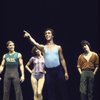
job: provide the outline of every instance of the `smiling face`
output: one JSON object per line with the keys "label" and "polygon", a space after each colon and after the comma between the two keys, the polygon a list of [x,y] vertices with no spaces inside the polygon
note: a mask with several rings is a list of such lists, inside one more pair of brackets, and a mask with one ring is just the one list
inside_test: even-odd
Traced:
{"label": "smiling face", "polygon": [[53,34],[51,30],[47,30],[46,32],[45,30],[45,37],[47,41],[49,41],[53,39]]}
{"label": "smiling face", "polygon": [[7,49],[11,52],[13,52],[15,48],[15,46],[13,42],[12,41],[8,41],[7,44]]}

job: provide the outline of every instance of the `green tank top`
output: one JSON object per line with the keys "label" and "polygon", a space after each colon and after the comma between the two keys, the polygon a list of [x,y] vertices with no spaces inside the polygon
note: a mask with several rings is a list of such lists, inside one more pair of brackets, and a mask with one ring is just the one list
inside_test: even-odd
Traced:
{"label": "green tank top", "polygon": [[6,68],[17,68],[19,63],[18,57],[18,53],[16,51],[14,54],[10,55],[9,53],[5,54],[5,58],[6,62],[5,64]]}

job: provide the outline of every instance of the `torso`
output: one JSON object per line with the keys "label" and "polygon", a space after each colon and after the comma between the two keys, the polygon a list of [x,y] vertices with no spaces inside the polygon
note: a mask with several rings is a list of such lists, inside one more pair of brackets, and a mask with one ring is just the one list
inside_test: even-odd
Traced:
{"label": "torso", "polygon": [[55,44],[50,44],[52,45],[45,45],[44,50],[44,55],[45,63],[47,68],[51,68],[56,67],[60,65],[59,56],[59,46]]}
{"label": "torso", "polygon": [[55,44],[51,45],[45,45],[51,53],[52,52],[53,52],[55,48],[59,49],[59,46]]}
{"label": "torso", "polygon": [[78,61],[78,67],[80,67],[82,69],[94,69],[96,64],[100,63],[99,62],[99,60],[97,54],[95,52],[91,52],[87,54],[84,54],[84,53],[79,56]]}
{"label": "torso", "polygon": [[45,64],[44,66],[45,62],[43,56],[42,56],[38,58],[36,57],[31,57],[30,62],[32,63],[33,61],[34,67],[33,66],[34,72],[43,72],[44,68]]}
{"label": "torso", "polygon": [[5,59],[6,63],[5,61],[6,68],[17,68],[18,66],[18,54],[19,53],[15,52],[11,54],[9,53],[5,54]]}

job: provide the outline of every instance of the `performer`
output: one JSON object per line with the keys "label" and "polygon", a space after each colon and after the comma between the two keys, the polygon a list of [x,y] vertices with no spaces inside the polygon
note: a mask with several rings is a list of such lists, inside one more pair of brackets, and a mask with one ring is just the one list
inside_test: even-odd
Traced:
{"label": "performer", "polygon": [[[23,100],[21,89],[20,85],[20,81],[23,82],[24,80],[24,69],[22,57],[21,53],[16,52],[14,49],[15,49],[15,45],[13,41],[8,41],[6,45],[7,45],[8,53],[4,54],[3,57],[0,67],[0,74],[3,70],[5,66],[4,84],[4,89],[3,93],[4,92],[3,96],[3,100],[9,100],[10,86],[12,81],[12,83],[13,83],[16,96],[16,100]],[[21,77],[19,80],[18,66],[20,66],[21,76]]]}
{"label": "performer", "polygon": [[[43,52],[44,60],[45,58],[46,72],[46,81],[48,100],[58,100],[57,96],[59,96],[58,94],[56,97],[56,93],[59,92],[61,97],[60,100],[66,100],[63,90],[64,89],[63,86],[63,81],[64,83],[62,76],[61,78],[62,69],[61,71],[60,61],[61,63],[65,73],[64,75],[66,80],[68,80],[69,76],[68,75],[66,63],[62,52],[62,47],[59,45],[55,44],[53,40],[54,36],[54,30],[50,28],[47,28],[45,32],[44,31],[45,38],[47,42],[46,45],[40,44],[35,41],[28,32],[24,31],[25,35],[24,33],[24,37],[28,38],[35,46]],[[60,91],[56,91],[57,88]],[[54,88],[57,87],[56,89]]]}
{"label": "performer", "polygon": [[93,91],[94,81],[94,77],[99,67],[99,58],[98,54],[93,51],[90,50],[90,43],[88,41],[84,40],[81,42],[82,47],[84,51],[83,53],[79,55],[78,59],[78,63],[77,64],[78,70],[81,76],[80,82],[80,86],[81,100],[93,100]]}
{"label": "performer", "polygon": [[[38,47],[34,46],[32,49],[32,54],[33,52],[34,56],[30,58],[30,59],[26,65],[27,66],[25,66],[28,71],[30,72],[31,76],[31,82],[34,94],[34,96],[33,100],[43,100],[42,93],[43,88],[45,80],[45,70],[44,69],[45,65],[43,64],[45,64],[44,59],[40,50],[36,48]],[[30,65],[32,64],[33,65],[33,69],[31,71]]]}

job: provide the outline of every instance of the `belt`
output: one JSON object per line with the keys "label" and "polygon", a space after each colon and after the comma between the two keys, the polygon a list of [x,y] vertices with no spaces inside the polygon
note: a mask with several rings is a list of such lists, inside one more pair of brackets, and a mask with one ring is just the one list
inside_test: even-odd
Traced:
{"label": "belt", "polygon": [[82,71],[94,71],[94,69],[82,69]]}

